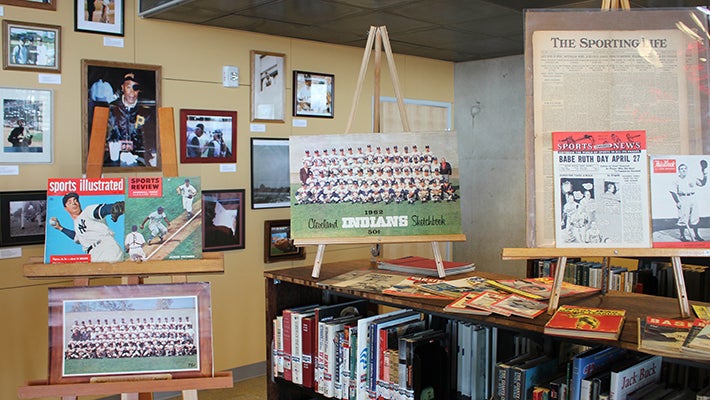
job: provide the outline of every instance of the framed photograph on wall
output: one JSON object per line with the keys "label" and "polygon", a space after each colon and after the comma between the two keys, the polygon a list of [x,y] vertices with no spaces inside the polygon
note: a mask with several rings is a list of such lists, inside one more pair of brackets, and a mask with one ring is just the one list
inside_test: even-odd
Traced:
{"label": "framed photograph on wall", "polygon": [[82,59],[82,108],[83,170],[85,172],[94,108],[106,106],[109,110],[103,166],[104,172],[154,172],[160,170],[160,151],[157,116],[157,111],[161,104],[160,98],[161,90],[161,66],[149,65]]}
{"label": "framed photograph on wall", "polygon": [[53,147],[53,94],[51,90],[12,88],[0,88],[0,102],[3,131],[2,146],[0,150],[0,163],[51,163]]}
{"label": "framed photograph on wall", "polygon": [[334,118],[334,105],[333,101],[334,91],[334,75],[301,71],[293,71],[293,116],[313,117]]}
{"label": "framed photograph on wall", "polygon": [[75,31],[96,33],[120,36],[124,36],[124,0],[103,0],[97,2],[93,0],[75,0]]}
{"label": "framed photograph on wall", "polygon": [[251,193],[251,209],[275,208],[290,207],[289,167],[289,140],[273,138],[251,138]]}
{"label": "framed photograph on wall", "polygon": [[285,88],[285,65],[286,55],[281,53],[264,52],[253,50],[251,52],[251,121],[256,122],[284,122]]}
{"label": "framed photograph on wall", "polygon": [[[49,288],[50,384],[89,382],[93,379],[104,377],[166,373],[175,378],[202,377],[211,376],[213,370],[211,304],[209,283],[183,283],[179,284],[152,284]],[[138,331],[145,340],[138,345]]]}
{"label": "framed photograph on wall", "polygon": [[23,7],[40,9],[51,10],[56,10],[58,0],[0,0],[0,5],[9,5]]}
{"label": "framed photograph on wall", "polygon": [[3,20],[3,70],[16,70],[60,73],[61,69],[61,26]]}
{"label": "framed photograph on wall", "polygon": [[293,244],[293,240],[291,237],[290,220],[277,220],[265,221],[264,226],[264,263],[270,263],[288,260],[300,260],[305,259],[305,251],[303,247],[297,247]]}
{"label": "framed photograph on wall", "polygon": [[241,249],[245,249],[245,189],[231,189],[229,190],[203,190],[202,195],[202,201],[203,219],[202,223],[203,235],[203,251],[217,251]]}
{"label": "framed photograph on wall", "polygon": [[181,149],[180,158],[181,163],[236,163],[237,125],[237,111],[225,111],[180,109],[180,145]]}
{"label": "framed photograph on wall", "polygon": [[46,191],[30,191],[26,192],[0,192],[0,247],[12,246],[38,244],[44,243],[45,239],[46,204]]}

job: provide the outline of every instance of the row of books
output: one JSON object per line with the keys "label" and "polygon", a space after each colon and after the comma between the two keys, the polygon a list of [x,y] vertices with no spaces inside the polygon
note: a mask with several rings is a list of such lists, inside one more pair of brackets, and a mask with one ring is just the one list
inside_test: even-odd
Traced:
{"label": "row of books", "polygon": [[[597,262],[583,261],[578,260],[574,261],[568,261],[566,264],[563,280],[573,284],[601,289],[629,292],[638,292],[642,291],[637,286],[639,282],[638,270],[630,270],[626,267],[618,266],[610,266],[605,276],[601,263]],[[557,267],[557,259],[553,260],[539,260],[533,272],[538,277],[554,277]]]}

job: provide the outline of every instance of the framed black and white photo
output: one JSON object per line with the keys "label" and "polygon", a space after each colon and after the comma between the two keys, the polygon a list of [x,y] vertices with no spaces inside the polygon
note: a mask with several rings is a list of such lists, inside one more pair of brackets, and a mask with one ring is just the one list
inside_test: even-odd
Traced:
{"label": "framed black and white photo", "polygon": [[0,5],[7,5],[23,7],[40,9],[56,11],[57,5],[58,0],[0,0]]}
{"label": "framed black and white photo", "polygon": [[252,187],[251,194],[251,209],[257,209],[290,207],[289,166],[289,140],[273,138],[251,138],[251,183]]}
{"label": "framed black and white photo", "polygon": [[45,237],[46,205],[46,191],[30,191],[26,192],[0,192],[0,247],[39,244],[44,243]]}
{"label": "framed black and white photo", "polygon": [[124,36],[124,0],[75,0],[75,31],[96,33],[120,36]]}
{"label": "framed black and white photo", "polygon": [[264,263],[270,263],[288,260],[300,260],[305,259],[305,252],[304,248],[295,246],[291,237],[290,220],[287,219],[283,220],[277,220],[265,221],[264,226]]}
{"label": "framed black and white photo", "polygon": [[3,70],[15,70],[49,72],[61,72],[61,26],[3,20]]}
{"label": "framed black and white photo", "polygon": [[53,147],[53,98],[51,90],[12,88],[0,88],[0,103],[3,131],[2,146],[0,150],[0,163],[51,163]]}
{"label": "framed black and white photo", "polygon": [[237,125],[237,111],[200,110],[186,109],[180,109],[180,162],[185,163],[236,163]]}
{"label": "framed black and white photo", "polygon": [[219,251],[241,249],[245,249],[245,189],[230,189],[228,190],[203,190],[202,195],[202,201],[203,219],[202,223],[203,235],[203,251]]}
{"label": "framed black and white photo", "polygon": [[264,52],[253,50],[251,52],[251,121],[256,122],[283,122],[285,117],[284,107],[285,105],[285,63],[286,55],[281,53]]}
{"label": "framed black and white photo", "polygon": [[333,101],[334,91],[334,75],[320,73],[300,71],[293,71],[293,116],[334,118],[334,105]]}

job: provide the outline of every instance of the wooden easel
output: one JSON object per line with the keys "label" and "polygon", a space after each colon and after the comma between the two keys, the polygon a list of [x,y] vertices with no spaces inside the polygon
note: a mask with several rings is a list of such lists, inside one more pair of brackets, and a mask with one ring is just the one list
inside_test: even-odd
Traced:
{"label": "wooden easel", "polygon": [[[386,27],[382,26],[378,27],[371,26],[369,32],[353,99],[350,115],[346,126],[345,133],[350,133],[364,82],[365,76],[371,55],[373,44],[375,48],[374,65],[374,133],[379,133],[381,129],[380,112],[380,87],[382,48],[384,47],[390,74],[392,79],[402,125],[405,132],[409,132],[410,128],[402,94]],[[439,246],[439,241],[465,241],[465,234],[454,234],[450,235],[400,236],[388,236],[355,238],[326,238],[294,239],[295,246],[311,245],[317,245],[317,250],[311,277],[318,278],[327,244],[374,244],[378,246],[387,243],[417,243],[430,242],[439,277],[445,277],[445,272]]]}
{"label": "wooden easel", "polygon": [[[141,284],[145,276],[170,276],[172,283],[186,283],[188,274],[224,273],[224,261],[222,253],[211,253],[198,260],[166,260],[158,262],[138,263],[134,262],[62,264],[61,268],[49,268],[39,260],[35,260],[30,264],[24,265],[24,275],[28,278],[72,278],[75,286],[88,286],[90,278],[107,277],[121,277],[126,284]],[[25,399],[53,396],[59,396],[64,400],[75,400],[82,395],[109,395],[121,393],[121,400],[152,400],[152,392],[173,391],[181,391],[184,400],[197,400],[197,390],[233,387],[232,372],[215,373],[213,377],[154,380],[150,377],[131,376],[125,380],[118,380],[105,382],[66,384],[50,384],[48,380],[32,381],[26,386],[18,388],[18,398]],[[92,125],[86,174],[86,178],[100,178],[102,173],[108,112],[107,107],[95,107]],[[177,177],[177,155],[175,141],[173,108],[159,108],[158,113],[163,176]]]}

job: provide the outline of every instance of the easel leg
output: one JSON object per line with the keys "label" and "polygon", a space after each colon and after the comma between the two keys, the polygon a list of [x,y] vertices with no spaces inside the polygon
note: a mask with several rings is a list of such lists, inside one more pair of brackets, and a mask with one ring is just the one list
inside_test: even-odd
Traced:
{"label": "easel leg", "polygon": [[437,269],[438,275],[441,279],[445,277],[445,272],[438,242],[433,241],[431,243],[433,254]]}
{"label": "easel leg", "polygon": [[564,272],[566,268],[567,257],[558,257],[557,267],[554,278],[549,301],[548,310],[548,314],[552,315],[557,310],[559,301],[562,283],[564,276]]}
{"label": "easel leg", "polygon": [[319,244],[317,248],[316,259],[315,257],[314,266],[312,272],[312,277],[314,278],[318,278],[319,276],[323,258],[326,245],[324,244]]}
{"label": "easel leg", "polygon": [[689,306],[685,283],[684,279],[680,257],[671,257],[672,264],[676,287],[677,297],[679,304],[681,316],[682,318],[686,318],[690,316]]}

